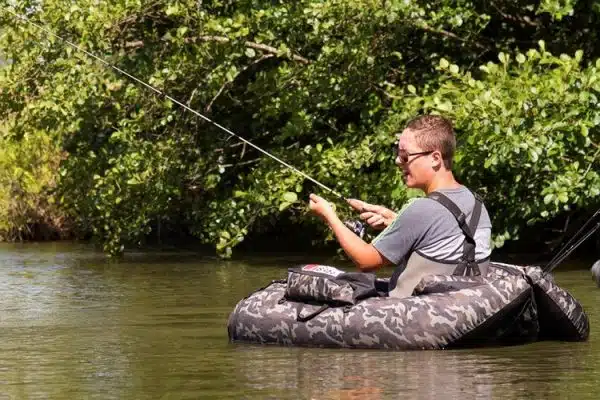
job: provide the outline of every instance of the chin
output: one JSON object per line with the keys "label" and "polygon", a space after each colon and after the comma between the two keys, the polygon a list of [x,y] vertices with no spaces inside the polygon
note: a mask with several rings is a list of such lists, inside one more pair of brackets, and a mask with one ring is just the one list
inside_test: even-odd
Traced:
{"label": "chin", "polygon": [[404,179],[405,186],[408,188],[413,189],[423,189],[423,185],[420,184],[414,180],[409,178],[410,179]]}
{"label": "chin", "polygon": [[415,182],[412,178],[404,176],[403,179],[405,186],[409,188],[415,188]]}

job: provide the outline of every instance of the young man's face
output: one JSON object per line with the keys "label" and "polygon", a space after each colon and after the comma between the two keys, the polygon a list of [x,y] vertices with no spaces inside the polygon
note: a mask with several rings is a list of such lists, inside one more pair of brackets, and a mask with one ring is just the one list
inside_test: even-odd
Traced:
{"label": "young man's face", "polygon": [[423,149],[418,146],[414,137],[414,132],[406,128],[399,137],[398,146],[398,154],[395,160],[396,165],[401,169],[406,186],[410,188],[418,188],[424,190],[432,180],[435,173],[435,167],[437,163],[432,159],[431,154],[434,152],[427,149]]}

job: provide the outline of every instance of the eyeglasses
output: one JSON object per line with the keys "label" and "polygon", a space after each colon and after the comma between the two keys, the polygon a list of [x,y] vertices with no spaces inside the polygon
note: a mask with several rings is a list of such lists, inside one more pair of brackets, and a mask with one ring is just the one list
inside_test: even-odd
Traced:
{"label": "eyeglasses", "polygon": [[416,152],[410,153],[404,150],[398,148],[398,142],[395,142],[394,145],[393,149],[394,155],[394,159],[399,158],[400,164],[404,164],[408,163],[409,159],[410,156],[427,155],[432,153],[435,151],[430,151]]}

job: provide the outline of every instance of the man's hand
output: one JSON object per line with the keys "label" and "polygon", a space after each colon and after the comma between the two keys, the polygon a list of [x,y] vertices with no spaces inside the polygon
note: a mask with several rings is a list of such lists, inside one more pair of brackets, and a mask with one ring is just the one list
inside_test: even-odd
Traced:
{"label": "man's hand", "polygon": [[336,214],[331,204],[327,201],[319,196],[315,194],[310,194],[309,199],[310,197],[309,204],[309,209],[315,214],[322,218],[326,221],[328,221],[336,215]]}
{"label": "man's hand", "polygon": [[373,228],[377,230],[382,230],[391,224],[398,214],[382,206],[370,204],[357,199],[348,199],[347,201],[353,208],[361,213],[360,218]]}

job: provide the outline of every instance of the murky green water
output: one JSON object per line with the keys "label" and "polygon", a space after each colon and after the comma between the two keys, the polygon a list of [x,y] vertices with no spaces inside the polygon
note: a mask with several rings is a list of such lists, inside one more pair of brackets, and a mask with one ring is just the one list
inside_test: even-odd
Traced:
{"label": "murky green water", "polygon": [[452,399],[597,398],[600,366],[600,340],[594,331],[600,316],[600,289],[596,289],[587,270],[559,267],[557,281],[582,302],[591,319],[592,333],[588,343],[564,343],[548,342],[516,347],[471,350],[398,352],[289,348],[228,344],[226,328],[227,316],[239,299],[273,279],[285,277],[286,268],[297,262],[320,261],[306,257],[265,257],[244,262],[227,262],[183,252],[130,254],[124,261],[112,264],[86,246],[58,244],[0,245],[0,399],[319,399]]}

